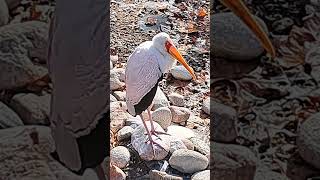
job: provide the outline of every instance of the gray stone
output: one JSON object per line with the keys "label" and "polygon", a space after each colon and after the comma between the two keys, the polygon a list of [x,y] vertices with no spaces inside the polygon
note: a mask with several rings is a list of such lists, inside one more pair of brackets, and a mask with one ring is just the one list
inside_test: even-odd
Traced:
{"label": "gray stone", "polygon": [[130,153],[128,149],[126,147],[122,146],[118,146],[112,149],[111,148],[110,155],[110,162],[111,164],[116,166],[120,168],[124,168],[129,164],[130,158]]}
{"label": "gray stone", "polygon": [[221,104],[215,101],[214,100],[211,104],[213,121],[212,125],[214,130],[212,136],[214,141],[221,142],[230,142],[234,140],[237,136],[237,133],[235,124],[237,120],[237,115],[236,110],[231,107]]}
{"label": "gray stone", "polygon": [[211,97],[207,98],[203,101],[202,105],[202,109],[206,114],[210,115],[210,98]]}
{"label": "gray stone", "polygon": [[210,170],[203,170],[205,171],[201,171],[196,173],[192,175],[191,180],[210,180]]}
{"label": "gray stone", "polygon": [[9,21],[9,12],[8,7],[5,0],[0,0],[0,26],[6,25]]}
{"label": "gray stone", "polygon": [[213,148],[212,154],[210,162],[211,163],[212,179],[219,180],[227,180],[231,179],[244,180],[253,179],[255,174],[256,169],[257,159],[251,150],[243,146],[235,145],[231,145],[216,143],[212,142],[210,146]]}
{"label": "gray stone", "polygon": [[211,154],[210,153],[210,149],[209,144],[206,143],[202,140],[196,137],[193,137],[189,139],[193,144],[194,146],[194,150],[199,152],[205,155]]}
{"label": "gray stone", "polygon": [[10,89],[15,88],[22,87],[44,77],[48,74],[48,70],[43,66],[37,64],[32,61],[33,58],[46,59],[47,40],[48,30],[48,24],[38,21],[29,21],[27,22],[7,25],[0,28],[0,65],[1,69],[0,74],[0,89]]}
{"label": "gray stone", "polygon": [[53,139],[51,135],[51,131],[49,127],[41,126],[20,126],[17,127],[0,130],[0,140],[1,148],[0,159],[3,161],[0,164],[0,177],[7,177],[10,179],[23,179],[27,180],[32,179],[50,180],[59,178],[60,179],[77,180],[81,180],[82,176],[78,176],[70,171],[65,167],[58,162],[53,159],[49,154],[55,150],[55,144]]}
{"label": "gray stone", "polygon": [[169,109],[171,110],[172,118],[172,122],[177,123],[182,123],[186,122],[189,118],[192,112],[187,108],[174,106],[170,106]]}
{"label": "gray stone", "polygon": [[307,162],[319,169],[320,169],[320,121],[320,113],[315,113],[317,114],[314,114],[303,122],[298,133],[297,142],[297,144],[300,156]]}
{"label": "gray stone", "polygon": [[26,94],[22,93],[20,94],[16,94],[12,99],[10,103],[10,105],[21,118],[24,123],[24,124],[31,125],[49,125],[49,118],[51,95],[49,94],[45,94],[47,95],[40,96],[33,94]]}
{"label": "gray stone", "polygon": [[153,100],[152,110],[154,111],[155,110],[161,107],[168,107],[170,104],[167,98],[161,89],[158,86],[156,94]]}
{"label": "gray stone", "polygon": [[167,107],[163,107],[159,108],[153,112],[152,111],[151,117],[152,115],[152,120],[158,123],[163,129],[167,129],[168,126],[170,126],[172,119],[172,115],[170,109]]}
{"label": "gray stone", "polygon": [[6,128],[18,126],[22,126],[23,124],[23,123],[19,116],[12,110],[6,105],[4,103],[0,102],[0,128]]}
{"label": "gray stone", "polygon": [[125,101],[126,97],[126,92],[122,91],[115,91],[114,93],[114,97],[119,101]]}
{"label": "gray stone", "polygon": [[186,173],[194,173],[206,169],[209,163],[209,161],[207,157],[195,151],[185,149],[181,149],[173,152],[172,155],[169,160],[169,163],[172,168],[176,169],[181,172]]}
{"label": "gray stone", "polygon": [[192,76],[191,75],[184,66],[174,66],[170,71],[170,72],[174,78],[179,80],[183,80],[187,81],[192,79]]}
{"label": "gray stone", "polygon": [[[229,12],[225,13],[219,13],[213,14],[210,18],[211,24],[210,22],[211,27],[209,27],[213,30],[212,34],[215,44],[210,51],[214,52],[214,56],[219,57],[225,58],[225,59],[241,61],[251,60],[261,55],[264,51],[263,47],[260,44],[256,37],[250,29],[233,13]],[[259,24],[263,27],[264,31],[268,33],[267,28],[263,20],[255,16],[255,18]]]}
{"label": "gray stone", "polygon": [[[152,160],[161,160],[165,158],[167,156],[170,149],[170,141],[167,141],[171,138],[166,138],[164,137],[169,135],[160,134],[159,137],[162,139],[160,139],[154,136],[152,136],[153,140],[157,143],[161,145],[163,147],[161,147],[157,145],[153,145],[153,150],[152,148],[149,140],[146,144],[146,142],[148,139],[147,133],[143,125],[139,125],[134,131],[131,137],[131,143],[133,147],[138,153],[141,158],[141,159],[149,161]],[[155,130],[158,131],[165,132],[158,123],[154,122]],[[151,121],[147,121],[146,123],[149,130],[151,129],[150,122]]]}
{"label": "gray stone", "polygon": [[120,74],[115,71],[115,69],[111,69],[113,70],[110,70],[110,88],[112,91],[119,90],[123,89],[125,85],[125,83],[120,81]]}
{"label": "gray stone", "polygon": [[118,131],[117,138],[118,141],[122,141],[130,138],[134,130],[131,126],[124,126],[123,128]]}
{"label": "gray stone", "polygon": [[125,69],[123,68],[115,68],[114,70],[116,74],[117,72],[118,77],[119,75],[119,79],[121,82],[125,82]]}
{"label": "gray stone", "polygon": [[110,121],[111,119],[110,126],[111,130],[115,133],[117,133],[120,129],[124,127],[125,123],[125,122],[130,116],[130,114],[126,112],[126,108],[124,107],[125,103],[126,102],[117,101],[119,102],[114,102],[110,103]]}
{"label": "gray stone", "polygon": [[178,106],[183,107],[185,105],[184,100],[184,96],[181,95],[177,93],[171,93],[168,97],[170,101],[174,106]]}
{"label": "gray stone", "polygon": [[177,137],[181,139],[188,139],[192,137],[195,137],[195,133],[192,130],[185,127],[174,125],[172,125],[167,128],[167,133],[173,136]]}
{"label": "gray stone", "polygon": [[194,144],[188,139],[181,139],[181,140],[187,148],[187,149],[192,150],[194,150]]}

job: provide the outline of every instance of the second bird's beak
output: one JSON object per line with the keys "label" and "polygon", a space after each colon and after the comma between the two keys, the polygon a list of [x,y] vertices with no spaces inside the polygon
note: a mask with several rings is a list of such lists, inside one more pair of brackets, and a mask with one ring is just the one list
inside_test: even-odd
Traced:
{"label": "second bird's beak", "polygon": [[220,0],[225,6],[229,8],[252,30],[257,37],[260,42],[266,51],[273,57],[275,57],[275,51],[273,46],[270,40],[267,35],[263,30],[258,24],[242,1],[243,0]]}
{"label": "second bird's beak", "polygon": [[196,81],[196,75],[195,77],[194,71],[188,64],[185,59],[184,59],[180,53],[173,44],[168,41],[166,43],[166,47],[170,55],[173,57],[181,64],[186,68],[191,75],[194,81],[195,79]]}

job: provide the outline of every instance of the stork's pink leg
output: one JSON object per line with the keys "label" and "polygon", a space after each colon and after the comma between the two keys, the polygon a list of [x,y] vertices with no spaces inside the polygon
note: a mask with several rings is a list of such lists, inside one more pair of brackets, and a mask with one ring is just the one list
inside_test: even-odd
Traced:
{"label": "stork's pink leg", "polygon": [[149,140],[153,151],[153,155],[155,155],[155,151],[153,146],[154,144],[158,145],[158,146],[163,148],[164,150],[165,148],[163,146],[156,142],[152,139],[152,135],[147,126],[145,121],[142,116],[143,115],[139,115],[142,120],[142,121],[147,132],[148,137],[148,141],[147,139],[146,144]]}

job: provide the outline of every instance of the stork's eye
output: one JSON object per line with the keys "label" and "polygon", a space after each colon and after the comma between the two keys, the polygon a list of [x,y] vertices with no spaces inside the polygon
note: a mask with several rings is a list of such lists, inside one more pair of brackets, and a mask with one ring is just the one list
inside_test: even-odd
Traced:
{"label": "stork's eye", "polygon": [[173,47],[172,43],[171,43],[168,41],[166,41],[165,44],[166,49],[169,53],[169,49],[171,48],[172,45]]}

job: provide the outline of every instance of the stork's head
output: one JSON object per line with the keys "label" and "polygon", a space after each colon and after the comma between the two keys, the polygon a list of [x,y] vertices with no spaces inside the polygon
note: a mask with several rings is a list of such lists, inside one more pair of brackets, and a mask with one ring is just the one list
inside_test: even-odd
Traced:
{"label": "stork's head", "polygon": [[194,70],[188,64],[181,54],[177,49],[174,44],[172,40],[167,33],[161,32],[153,37],[152,41],[154,46],[163,54],[165,54],[170,55],[186,68],[193,78],[194,79],[196,79],[196,77],[194,73]]}
{"label": "stork's head", "polygon": [[243,0],[220,0],[224,5],[230,9],[250,28],[257,37],[260,42],[266,51],[273,57],[275,57],[275,51],[273,46],[270,40],[266,34],[263,30],[258,24],[242,1]]}

